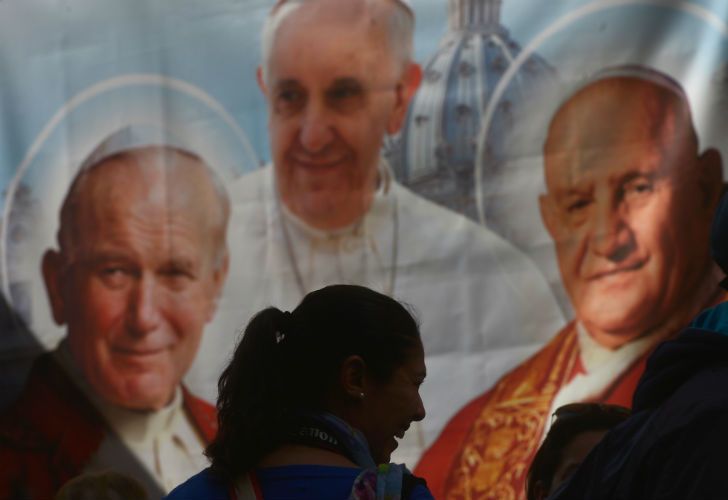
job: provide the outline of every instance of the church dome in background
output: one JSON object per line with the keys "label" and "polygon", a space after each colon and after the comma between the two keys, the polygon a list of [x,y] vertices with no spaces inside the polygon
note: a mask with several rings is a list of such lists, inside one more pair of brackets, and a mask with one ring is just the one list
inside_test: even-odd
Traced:
{"label": "church dome in background", "polygon": [[[474,169],[482,117],[494,89],[522,49],[500,22],[502,0],[449,0],[448,9],[449,27],[437,50],[423,66],[423,81],[413,100],[401,133],[386,145],[385,151],[398,179],[414,191],[431,200],[477,220]],[[556,83],[556,72],[544,59],[534,54],[522,65],[497,105],[485,146],[484,183],[488,180],[489,171],[502,163],[504,139],[524,113],[518,108],[544,85]]]}

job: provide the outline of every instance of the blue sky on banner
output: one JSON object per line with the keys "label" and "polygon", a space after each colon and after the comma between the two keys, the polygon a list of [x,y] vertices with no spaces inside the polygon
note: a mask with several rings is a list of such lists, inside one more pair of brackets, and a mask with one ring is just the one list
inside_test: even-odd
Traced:
{"label": "blue sky on banner", "polygon": [[[264,104],[253,78],[259,51],[258,32],[272,0],[124,0],[0,0],[0,189],[5,187],[48,122],[72,97],[94,85],[125,74],[160,73],[193,85],[223,106],[250,141],[257,161],[266,161],[268,157]],[[669,66],[689,65],[690,74],[704,75],[716,71],[726,58],[726,39],[698,18],[651,6],[627,6],[586,16],[543,42],[537,51],[563,74],[590,71],[584,61],[597,60],[621,62],[640,57],[652,60],[670,56]],[[605,6],[613,0],[503,0],[502,22],[522,47],[563,17],[586,5]],[[446,29],[446,0],[412,0],[417,14],[416,58],[423,63],[433,53]],[[79,107],[67,123],[96,130],[106,111],[136,98],[140,107],[159,96],[159,90],[140,86],[138,91],[124,88],[113,95],[100,95]],[[199,99],[184,95],[168,100],[193,110],[172,115],[176,120],[197,119],[203,106]],[[720,19],[728,19],[728,3],[723,0],[685,0],[682,4],[706,9]],[[76,135],[62,119],[47,141],[72,143]],[[230,128],[219,115],[211,114],[220,129]],[[221,132],[222,141],[235,141],[235,134]],[[249,161],[239,169],[248,170],[256,167],[256,161]],[[664,1],[664,5],[676,5],[682,2]],[[635,55],[635,47],[647,53]]]}

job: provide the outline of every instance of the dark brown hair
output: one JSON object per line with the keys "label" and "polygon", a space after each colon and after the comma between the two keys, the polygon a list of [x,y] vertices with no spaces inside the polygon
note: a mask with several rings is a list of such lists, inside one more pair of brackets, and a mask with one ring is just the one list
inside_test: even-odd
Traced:
{"label": "dark brown hair", "polygon": [[351,355],[361,355],[371,376],[385,382],[405,361],[410,349],[421,344],[418,326],[413,316],[402,304],[387,296],[364,287],[351,285],[333,285],[307,294],[298,307],[290,313],[271,307],[256,314],[247,326],[231,360],[219,379],[219,393],[217,405],[219,429],[216,439],[206,449],[214,472],[226,479],[233,480],[252,468],[266,455],[282,444],[284,426],[292,414],[301,410],[325,411],[325,401],[337,384],[341,363]]}

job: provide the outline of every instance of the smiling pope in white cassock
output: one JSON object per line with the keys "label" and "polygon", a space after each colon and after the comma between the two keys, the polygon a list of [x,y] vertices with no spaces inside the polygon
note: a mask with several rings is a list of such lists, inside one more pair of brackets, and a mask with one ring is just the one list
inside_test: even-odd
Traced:
{"label": "smiling pope in white cassock", "polygon": [[454,411],[543,343],[554,330],[563,327],[563,316],[542,274],[525,256],[493,232],[420,197],[398,184],[378,155],[385,133],[397,133],[422,75],[419,66],[411,61],[413,12],[403,3],[390,1],[288,0],[275,6],[263,27],[263,62],[257,77],[268,104],[272,165],[246,175],[229,186],[232,209],[229,236],[231,263],[226,288],[195,365],[187,379],[191,386],[209,397],[215,397],[217,377],[232,351],[234,340],[253,314],[270,305],[292,310],[306,293],[332,283],[362,284],[412,305],[420,321],[428,374],[421,391],[428,418],[411,428],[394,457],[413,466],[425,446],[432,442]]}
{"label": "smiling pope in white cassock", "polygon": [[286,209],[276,194],[272,167],[247,175],[231,187],[230,195],[233,202],[230,227],[231,267],[227,286],[216,318],[208,330],[192,374],[211,384],[203,389],[214,396],[217,368],[209,362],[225,363],[238,332],[256,312],[272,304],[291,311],[308,292],[336,282],[364,285],[413,305],[420,322],[428,372],[422,395],[428,415],[424,421],[414,424],[398,451],[400,459],[412,465],[456,410],[541,345],[551,329],[563,327],[564,319],[545,281],[534,264],[512,246],[487,229],[415,195],[392,179],[386,169],[369,211],[355,224],[332,232],[314,229]]}

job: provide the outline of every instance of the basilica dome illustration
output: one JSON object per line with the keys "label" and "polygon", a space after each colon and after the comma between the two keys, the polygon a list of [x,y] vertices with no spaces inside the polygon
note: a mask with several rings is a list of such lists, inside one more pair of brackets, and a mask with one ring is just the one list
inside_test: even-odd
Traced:
{"label": "basilica dome illustration", "polygon": [[386,145],[385,152],[398,179],[412,190],[433,201],[465,215],[474,220],[479,220],[476,204],[475,166],[477,153],[483,155],[483,182],[487,183],[490,175],[496,175],[504,159],[503,143],[520,120],[527,116],[524,106],[538,96],[541,88],[558,83],[556,72],[544,59],[535,54],[531,55],[519,69],[497,104],[485,143],[485,151],[477,152],[482,116],[496,86],[522,49],[501,23],[502,0],[448,0],[448,30],[442,39],[437,50],[423,66],[423,81],[413,100],[401,133]]}

